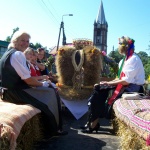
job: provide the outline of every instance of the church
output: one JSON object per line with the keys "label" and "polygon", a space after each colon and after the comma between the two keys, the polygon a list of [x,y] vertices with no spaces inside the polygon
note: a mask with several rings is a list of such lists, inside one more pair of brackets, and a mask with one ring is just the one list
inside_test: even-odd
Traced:
{"label": "church", "polygon": [[107,38],[108,24],[106,20],[104,10],[102,0],[98,11],[98,12],[96,20],[95,19],[94,24],[93,39],[93,45],[94,45],[100,49],[101,50],[105,51],[107,54]]}

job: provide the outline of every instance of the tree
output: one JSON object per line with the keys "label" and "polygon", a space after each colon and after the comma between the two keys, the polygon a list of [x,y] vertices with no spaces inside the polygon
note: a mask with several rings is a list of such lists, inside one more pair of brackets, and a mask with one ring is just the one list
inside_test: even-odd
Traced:
{"label": "tree", "polygon": [[44,47],[39,43],[35,43],[37,44],[30,43],[29,46],[30,47],[34,49],[35,50],[39,48],[40,48]]}
{"label": "tree", "polygon": [[10,42],[12,37],[16,31],[20,31],[19,30],[18,26],[17,28],[15,28],[14,27],[13,32],[11,36],[7,36],[5,41]]}
{"label": "tree", "polygon": [[115,60],[116,64],[117,63],[121,62],[120,61],[123,57],[123,56],[119,54],[118,49],[114,50],[116,51],[112,51],[107,55],[111,57]]}
{"label": "tree", "polygon": [[145,52],[141,51],[138,53],[137,54],[141,59],[143,63],[143,65],[147,64],[148,62],[148,58],[149,60],[148,54]]}

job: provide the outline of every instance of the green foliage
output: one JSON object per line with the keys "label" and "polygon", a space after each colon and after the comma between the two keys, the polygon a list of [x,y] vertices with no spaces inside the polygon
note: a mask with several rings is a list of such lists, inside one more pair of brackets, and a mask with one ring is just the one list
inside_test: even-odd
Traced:
{"label": "green foliage", "polygon": [[5,41],[10,42],[12,37],[16,31],[19,31],[19,28],[18,27],[13,29],[13,34],[12,32],[11,36],[7,36]]}
{"label": "green foliage", "polygon": [[55,62],[55,57],[52,55],[51,55],[47,58],[47,62],[46,60],[45,64],[49,70],[53,69],[51,68],[53,63]]}
{"label": "green foliage", "polygon": [[114,50],[116,51],[112,51],[107,55],[113,58],[116,63],[119,63],[122,58],[123,60],[123,56],[119,54],[118,49]]}
{"label": "green foliage", "polygon": [[108,62],[109,68],[109,72],[111,73],[107,74],[107,77],[116,77],[118,74],[118,64],[123,57],[123,56],[119,54],[118,49],[117,49],[113,51],[112,51],[108,54],[109,58],[111,58],[113,61],[109,63]]}
{"label": "green foliage", "polygon": [[115,60],[115,59],[109,56],[104,56],[103,59],[103,68],[102,77],[110,77],[115,78],[117,76],[118,70],[118,65]]}
{"label": "green foliage", "polygon": [[40,48],[44,47],[39,43],[34,43],[36,44],[30,43],[29,47],[33,48],[35,50],[39,48]]}
{"label": "green foliage", "polygon": [[141,59],[143,63],[144,67],[148,62],[148,58],[149,60],[148,54],[145,52],[141,51],[138,53],[137,54]]}

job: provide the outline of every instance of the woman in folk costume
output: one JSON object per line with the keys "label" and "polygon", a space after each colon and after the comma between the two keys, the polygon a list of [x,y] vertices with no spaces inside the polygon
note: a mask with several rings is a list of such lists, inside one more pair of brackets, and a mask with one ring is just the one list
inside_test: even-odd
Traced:
{"label": "woman in folk costume", "polygon": [[[118,79],[117,79],[110,81],[103,81],[99,84],[95,84],[93,93],[89,99],[88,103],[89,109],[89,114],[87,123],[85,126],[81,127],[83,129],[82,132],[87,133],[91,133],[95,130],[97,132],[100,126],[99,123],[99,118],[107,117],[107,109],[105,108],[111,107],[114,102],[117,99],[121,97],[124,92],[137,92],[142,93],[143,91],[143,85],[145,81],[145,74],[143,65],[141,59],[134,52],[134,40],[128,37],[124,37],[119,38],[119,45],[118,50],[121,55],[124,55],[124,58],[119,63]],[[116,87],[115,88],[114,92],[110,98],[108,98],[109,92],[112,86]],[[105,89],[101,87],[107,87],[109,88]],[[106,107],[106,99],[107,101],[107,106],[109,107]]]}
{"label": "woman in folk costume", "polygon": [[2,95],[3,101],[6,101],[17,104],[30,104],[35,107],[41,110],[42,118],[42,122],[46,132],[45,133],[47,138],[57,134],[58,135],[63,135],[67,133],[62,131],[62,123],[60,107],[60,100],[54,89],[49,87],[50,85],[50,81],[39,81],[37,80],[33,77],[31,75],[28,67],[26,58],[24,54],[25,49],[29,46],[30,36],[28,33],[24,32],[17,31],[13,36],[7,50],[2,57],[0,63],[0,68],[1,86],[7,88]]}

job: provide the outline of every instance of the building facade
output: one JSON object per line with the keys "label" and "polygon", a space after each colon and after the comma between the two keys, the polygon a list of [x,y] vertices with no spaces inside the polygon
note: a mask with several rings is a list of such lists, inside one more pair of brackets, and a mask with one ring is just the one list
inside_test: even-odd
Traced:
{"label": "building facade", "polygon": [[9,42],[3,41],[0,40],[0,59],[5,52],[6,51],[9,44]]}
{"label": "building facade", "polygon": [[105,51],[107,54],[107,36],[108,28],[108,24],[105,18],[105,15],[102,1],[101,0],[101,4],[99,8],[97,17],[95,21],[94,22],[94,30],[93,34],[94,32],[93,39],[93,45],[94,45],[100,49],[101,50]]}

